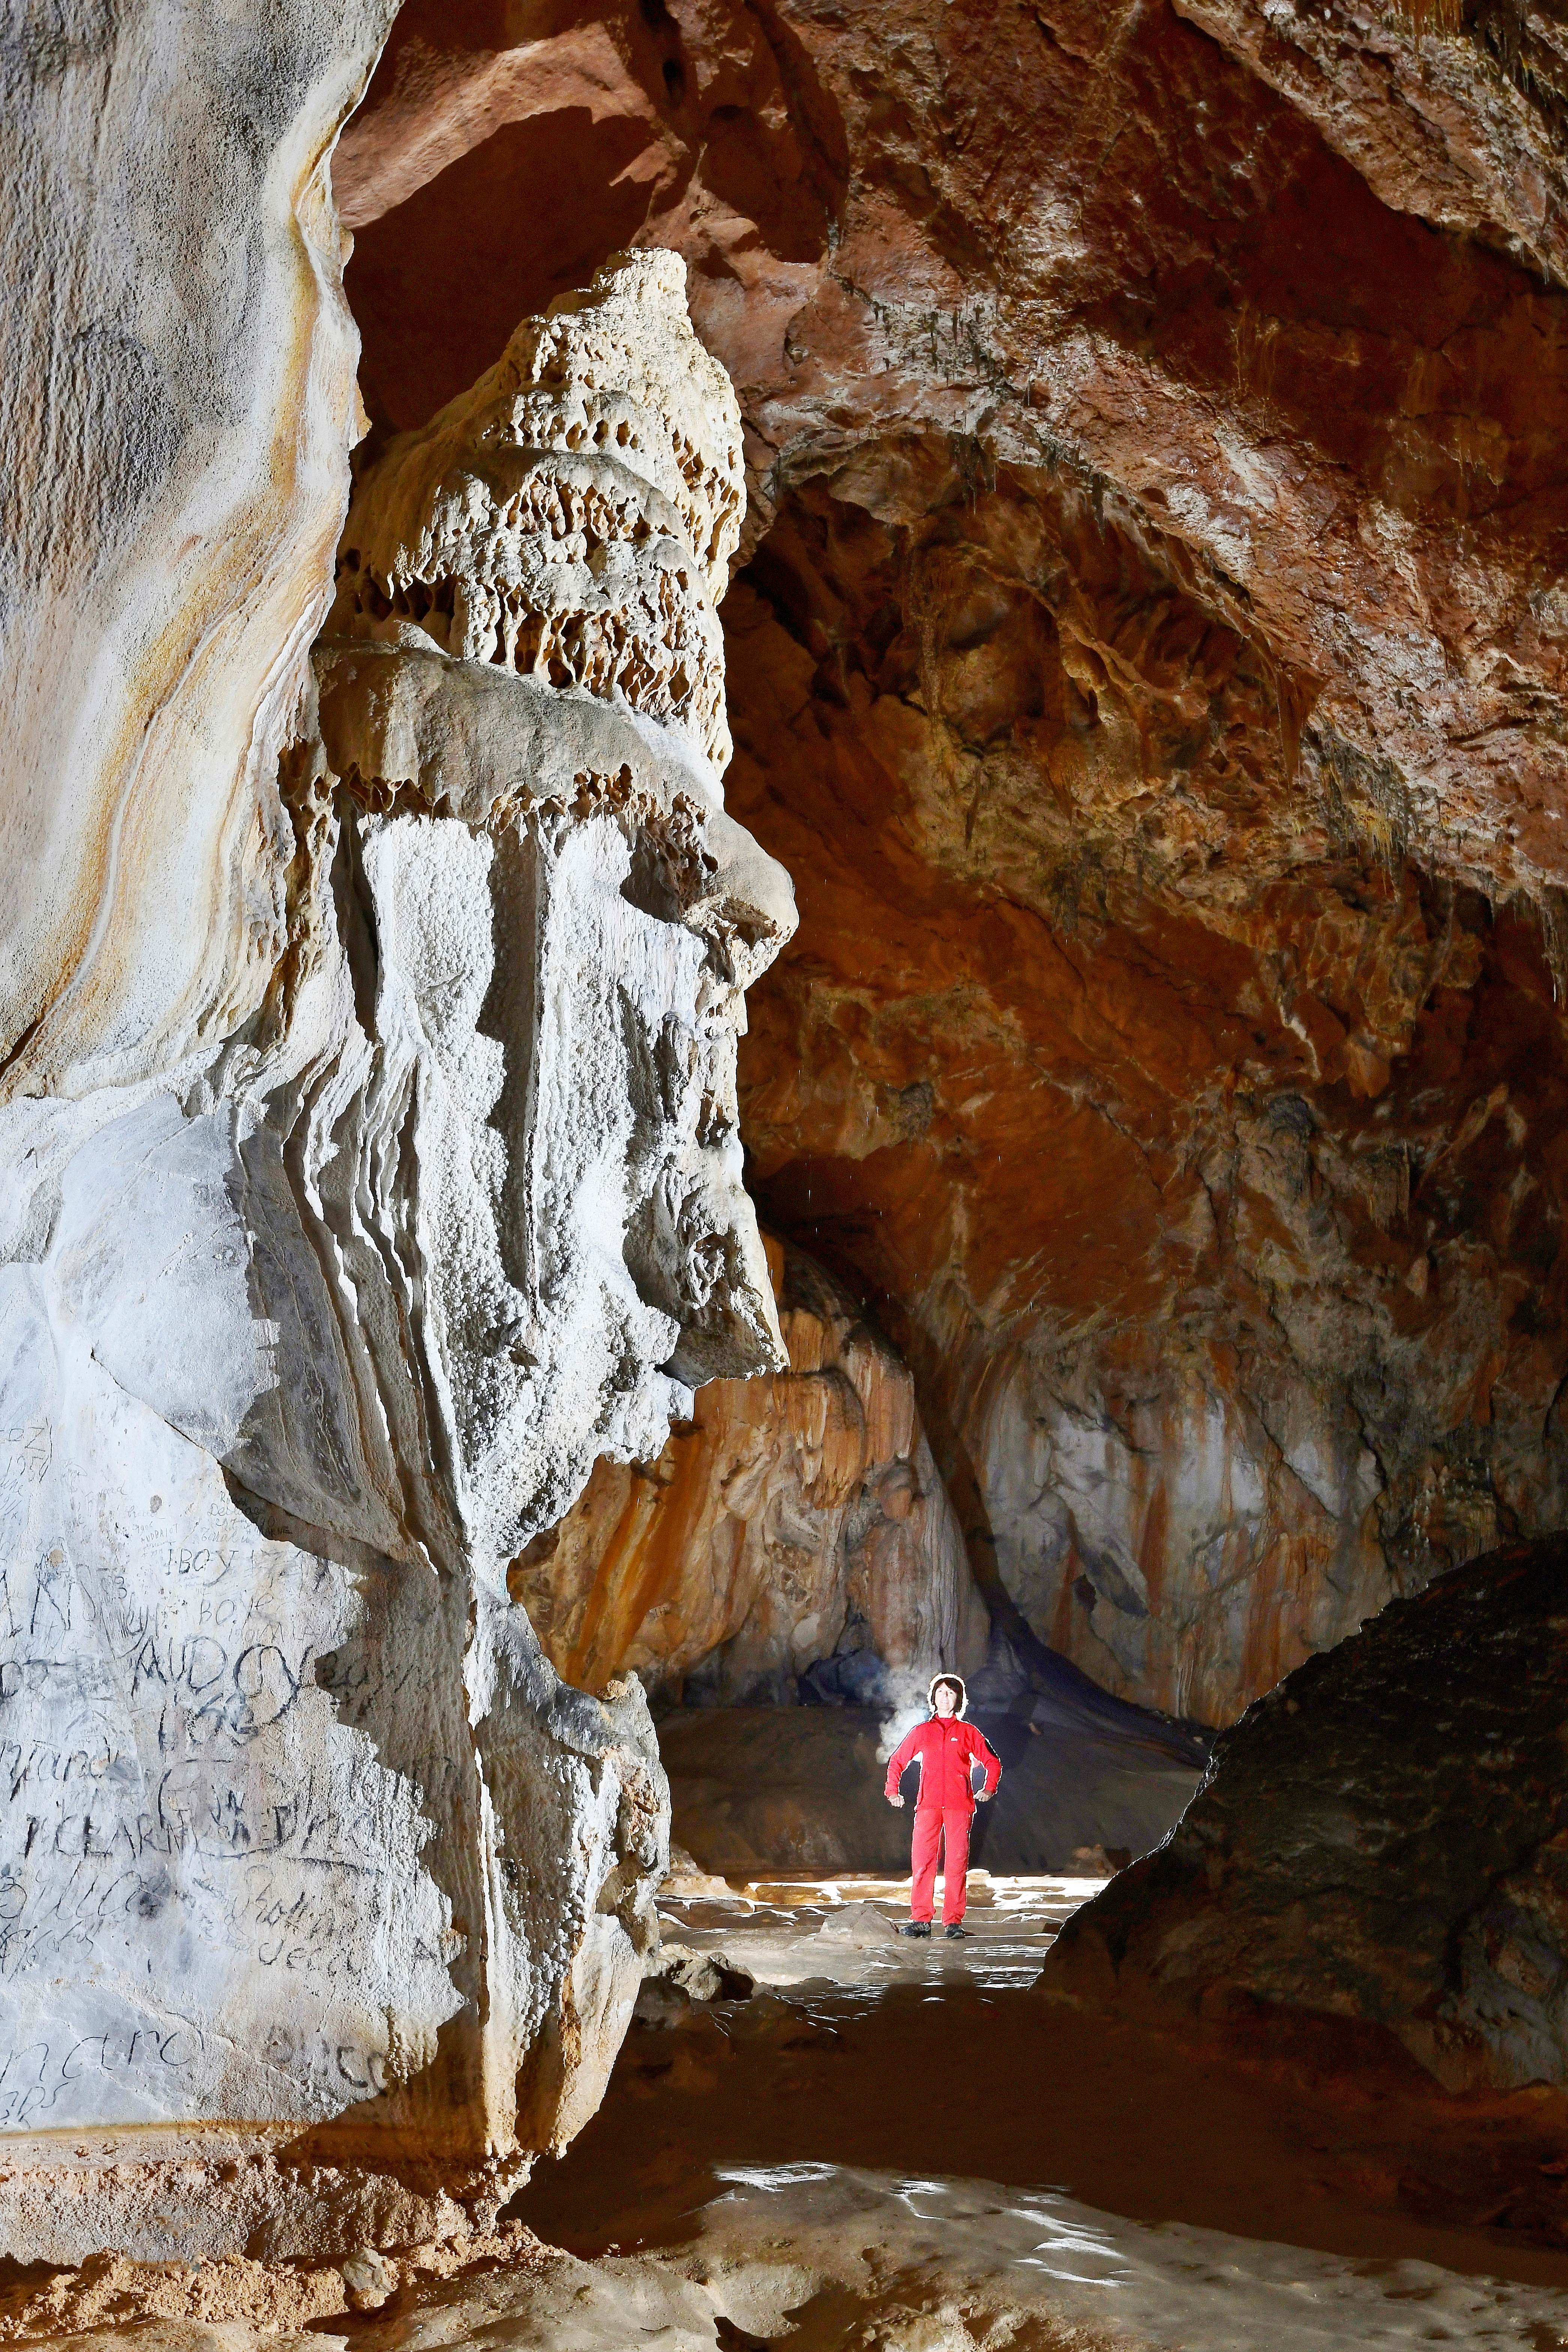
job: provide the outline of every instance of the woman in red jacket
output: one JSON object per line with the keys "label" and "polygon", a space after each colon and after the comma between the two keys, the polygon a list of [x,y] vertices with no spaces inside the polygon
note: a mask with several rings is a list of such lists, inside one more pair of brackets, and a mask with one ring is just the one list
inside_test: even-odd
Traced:
{"label": "woman in red jacket", "polygon": [[904,1770],[918,1759],[921,1769],[913,1828],[911,1917],[900,1933],[920,1938],[930,1936],[939,1846],[944,1846],[943,1925],[948,1938],[963,1937],[970,1829],[977,1797],[973,1783],[973,1769],[978,1762],[985,1776],[977,1801],[987,1801],[995,1793],[1001,1762],[976,1727],[962,1720],[967,1705],[964,1683],[959,1675],[942,1673],[932,1679],[928,1695],[933,1714],[906,1735],[889,1761],[885,1789],[888,1802],[900,1809],[905,1802],[898,1786]]}

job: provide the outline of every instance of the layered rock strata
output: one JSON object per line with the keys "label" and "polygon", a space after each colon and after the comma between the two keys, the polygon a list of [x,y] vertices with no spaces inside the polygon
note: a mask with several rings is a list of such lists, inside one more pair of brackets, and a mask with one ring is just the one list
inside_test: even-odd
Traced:
{"label": "layered rock strata", "polygon": [[768,1244],[789,1369],[758,1380],[712,1381],[654,1461],[597,1464],[581,1498],[557,1528],[536,1538],[513,1565],[510,1581],[562,1676],[592,1689],[633,1672],[652,1696],[713,1705],[888,1697],[919,1692],[942,1664],[970,1674],[985,1659],[991,1622],[970,1572],[960,1529],[920,1421],[910,1372],[836,1284],[797,1250]]}
{"label": "layered rock strata", "polygon": [[[57,1079],[48,1024],[21,1034],[0,1118],[5,1209],[0,1785],[0,2244],[23,2258],[72,2259],[106,2242],[150,2252],[288,2251],[449,2231],[592,2113],[635,1997],[668,1839],[668,1796],[641,1689],[620,1680],[593,1700],[562,1684],[505,1587],[507,1561],[567,1506],[599,1453],[652,1454],[698,1381],[782,1363],[771,1285],[741,1178],[732,1080],[742,990],[790,929],[788,882],[722,813],[722,655],[710,605],[737,535],[742,494],[733,395],[689,333],[678,259],[642,256],[519,334],[476,391],[360,478],[312,686],[293,667],[269,717],[249,705],[247,866],[216,862],[226,887],[264,889],[246,1013],[134,1040],[137,1077],[109,1057]],[[197,733],[158,772],[162,793],[199,812],[237,787]],[[209,923],[204,856],[186,922],[162,926],[186,946]],[[301,554],[303,639],[327,595]],[[201,953],[243,961],[226,932]]]}
{"label": "layered rock strata", "polygon": [[1219,1740],[1204,1786],[1164,1845],[1117,1878],[1063,1929],[1040,1978],[1041,1993],[1085,2011],[1142,2018],[1190,2039],[1251,2039],[1258,2020],[1312,2025],[1317,2062],[1356,2074],[1369,2028],[1400,2044],[1449,2090],[1568,2081],[1568,1780],[1562,1737],[1568,1716],[1568,1654],[1561,1639],[1568,1538],[1493,1551],[1390,1608],[1352,1639],[1293,1673]]}

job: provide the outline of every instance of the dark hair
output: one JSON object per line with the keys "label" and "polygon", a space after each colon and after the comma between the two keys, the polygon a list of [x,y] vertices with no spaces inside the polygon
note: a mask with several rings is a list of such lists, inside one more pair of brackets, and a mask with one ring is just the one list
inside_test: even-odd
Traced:
{"label": "dark hair", "polygon": [[929,1687],[928,1699],[934,1711],[935,1693],[939,1687],[945,1685],[952,1691],[958,1707],[961,1712],[966,1705],[966,1690],[963,1678],[955,1674],[942,1673],[934,1676]]}

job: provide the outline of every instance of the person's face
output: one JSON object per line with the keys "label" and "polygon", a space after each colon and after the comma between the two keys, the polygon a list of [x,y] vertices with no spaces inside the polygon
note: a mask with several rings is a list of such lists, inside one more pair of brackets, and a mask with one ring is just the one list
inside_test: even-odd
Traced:
{"label": "person's face", "polygon": [[954,1715],[957,1704],[956,1693],[949,1684],[938,1684],[934,1695],[934,1705],[937,1715],[945,1719]]}

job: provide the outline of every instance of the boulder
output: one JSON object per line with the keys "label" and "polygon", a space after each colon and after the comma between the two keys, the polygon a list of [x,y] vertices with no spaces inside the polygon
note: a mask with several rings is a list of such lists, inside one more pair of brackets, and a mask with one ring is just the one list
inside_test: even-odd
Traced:
{"label": "boulder", "polygon": [[1395,1602],[1342,1646],[1298,1669],[1218,1740],[1204,1786],[1163,1845],[1120,1874],[1062,1929],[1038,1983],[1043,1996],[1095,2013],[1142,2018],[1185,2037],[1253,2038],[1291,2023],[1310,2026],[1320,2060],[1354,2070],[1370,2037],[1402,2048],[1448,2089],[1568,2082],[1568,1537],[1503,1548],[1443,1576],[1418,1596]]}
{"label": "boulder", "polygon": [[833,1909],[817,1932],[817,1939],[831,1944],[843,1944],[858,1948],[871,1949],[898,1939],[898,1926],[870,1901],[853,1901]]}

